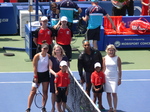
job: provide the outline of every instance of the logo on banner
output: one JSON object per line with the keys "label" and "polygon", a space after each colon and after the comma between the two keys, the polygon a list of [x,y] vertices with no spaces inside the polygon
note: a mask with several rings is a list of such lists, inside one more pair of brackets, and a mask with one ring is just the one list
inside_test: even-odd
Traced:
{"label": "logo on banner", "polygon": [[0,18],[0,23],[8,22],[9,19],[7,18],[2,18],[1,20]]}
{"label": "logo on banner", "polygon": [[115,41],[114,45],[117,47],[119,47],[121,45],[120,41]]}

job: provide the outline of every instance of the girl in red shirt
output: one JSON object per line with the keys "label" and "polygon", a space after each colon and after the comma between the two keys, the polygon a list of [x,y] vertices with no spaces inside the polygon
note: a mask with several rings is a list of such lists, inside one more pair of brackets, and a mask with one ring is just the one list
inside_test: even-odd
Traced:
{"label": "girl in red shirt", "polygon": [[96,62],[94,66],[95,70],[92,74],[91,77],[92,88],[93,94],[94,97],[92,98],[94,98],[93,101],[95,103],[96,103],[96,99],[98,99],[99,104],[99,108],[102,109],[104,108],[101,108],[102,102],[102,98],[103,86],[105,82],[105,76],[103,72],[101,70],[101,65],[98,61],[97,64]]}

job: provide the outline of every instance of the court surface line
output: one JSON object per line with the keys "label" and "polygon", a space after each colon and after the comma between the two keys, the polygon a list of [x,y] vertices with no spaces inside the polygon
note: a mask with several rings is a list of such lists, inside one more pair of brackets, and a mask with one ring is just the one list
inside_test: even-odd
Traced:
{"label": "court surface line", "polygon": [[[125,80],[121,80],[125,82],[132,81],[144,81],[142,82],[150,81],[150,79],[123,79]],[[6,82],[0,82],[1,83],[32,83],[32,81],[19,81],[11,82],[13,81],[10,81]]]}
{"label": "court surface line", "polygon": [[[129,72],[132,71],[150,71],[150,69],[140,69],[138,70],[135,69],[131,70],[122,70],[122,72],[125,71]],[[24,71],[22,72],[0,72],[0,74],[3,73],[33,73],[33,71],[26,71],[28,72]],[[79,72],[77,71],[71,71],[74,72]]]}

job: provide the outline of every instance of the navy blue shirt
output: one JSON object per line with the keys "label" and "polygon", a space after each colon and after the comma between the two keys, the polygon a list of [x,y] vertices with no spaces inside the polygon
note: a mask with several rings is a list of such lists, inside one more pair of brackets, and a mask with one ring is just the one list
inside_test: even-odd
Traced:
{"label": "navy blue shirt", "polygon": [[75,8],[77,11],[79,9],[78,5],[74,2],[70,0],[65,0],[61,1],[58,5],[58,9],[60,10],[60,7],[67,8]]}
{"label": "navy blue shirt", "polygon": [[107,14],[105,10],[101,7],[98,5],[94,6],[96,5],[93,5],[88,8],[87,9],[85,13],[85,15],[89,16],[88,22],[88,26],[87,29],[93,29],[98,28],[101,24],[102,26],[103,20],[103,16],[105,16]]}
{"label": "navy blue shirt", "polygon": [[[52,65],[52,70],[57,73],[59,70],[60,72],[60,63],[59,59],[58,61],[56,57],[52,56],[51,55],[50,60],[52,61],[53,67]],[[68,59],[65,55],[62,59],[63,62],[63,60],[67,62],[68,62]],[[53,75],[52,74],[52,76],[53,76]]]}
{"label": "navy blue shirt", "polygon": [[85,15],[89,16],[90,13],[101,13],[105,16],[107,13],[103,8],[98,5],[96,6],[91,5],[93,6],[88,7],[85,13]]}

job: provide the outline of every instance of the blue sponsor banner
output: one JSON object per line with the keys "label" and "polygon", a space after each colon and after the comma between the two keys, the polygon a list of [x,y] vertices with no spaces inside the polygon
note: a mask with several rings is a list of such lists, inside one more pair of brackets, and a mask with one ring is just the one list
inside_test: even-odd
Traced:
{"label": "blue sponsor banner", "polygon": [[17,28],[16,19],[14,13],[15,15],[14,10],[12,3],[1,3],[0,6],[0,28],[1,26],[0,34],[16,34],[17,32]]}
{"label": "blue sponsor banner", "polygon": [[136,20],[140,19],[146,22],[150,22],[150,16],[131,16],[133,17],[129,16],[123,16],[122,20],[125,24],[126,22],[126,28],[129,28],[130,27],[130,23],[134,20]]}
{"label": "blue sponsor banner", "polygon": [[113,35],[112,37],[112,35],[108,37],[107,40],[107,45],[109,44],[113,44],[117,47],[115,48],[150,48],[150,39],[149,35],[122,35],[116,36],[118,35]]}

